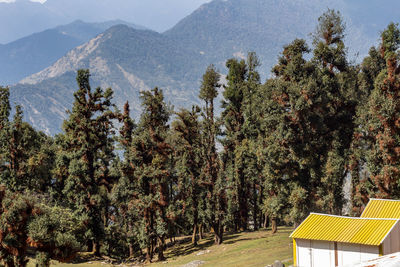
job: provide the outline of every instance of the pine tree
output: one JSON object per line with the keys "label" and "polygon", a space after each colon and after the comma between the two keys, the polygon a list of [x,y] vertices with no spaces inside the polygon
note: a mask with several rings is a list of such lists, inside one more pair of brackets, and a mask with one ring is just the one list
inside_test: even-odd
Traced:
{"label": "pine tree", "polygon": [[358,77],[359,88],[361,93],[359,103],[357,109],[357,113],[355,123],[359,126],[356,129],[351,148],[351,159],[349,166],[351,172],[352,182],[351,206],[353,215],[358,216],[361,214],[363,208],[369,200],[369,194],[374,195],[373,182],[371,181],[367,166],[367,156],[371,147],[371,141],[374,139],[369,137],[369,131],[365,131],[365,125],[369,119],[369,99],[374,88],[375,81],[378,76],[386,67],[385,59],[379,48],[372,47],[369,51],[369,55],[363,60]]}
{"label": "pine tree", "polygon": [[202,142],[204,159],[202,178],[202,182],[206,189],[207,193],[205,207],[205,217],[214,232],[215,242],[217,244],[222,244],[223,240],[224,224],[223,226],[226,207],[225,181],[220,172],[220,164],[216,149],[216,138],[219,128],[215,118],[214,101],[218,94],[217,90],[220,86],[219,82],[220,76],[213,65],[210,65],[203,76],[199,97],[206,103],[203,112],[202,134],[203,138]]}
{"label": "pine tree", "polygon": [[[310,148],[304,143],[309,141],[304,138],[310,138],[310,134],[306,134],[306,128],[300,124],[308,125],[295,116],[300,114],[299,108],[304,108],[303,114],[307,111],[307,105],[297,105],[302,99],[301,89],[307,86],[310,82],[303,82],[303,79],[312,79],[314,71],[313,65],[306,61],[302,56],[309,51],[304,40],[296,40],[284,48],[278,64],[273,69],[276,78],[270,79],[263,87],[263,98],[264,103],[260,104],[262,117],[261,122],[261,130],[263,138],[258,150],[258,157],[264,167],[263,172],[265,191],[265,197],[264,208],[272,222],[272,231],[277,232],[277,219],[284,219],[281,215],[289,203],[292,205],[292,213],[290,217],[295,223],[301,221],[307,214],[307,193],[311,190],[310,177],[306,174],[308,166],[302,166],[296,160],[301,160],[304,165],[310,160],[304,157],[308,155],[307,151],[302,152],[301,157],[292,154],[297,150]],[[300,192],[304,192],[299,199],[292,197]]]}
{"label": "pine tree", "polygon": [[105,91],[97,87],[93,92],[89,83],[90,74],[88,70],[79,70],[77,74],[77,81],[79,89],[74,93],[74,101],[72,110],[68,112],[69,118],[63,122],[64,136],[61,150],[57,160],[58,164],[57,169],[61,169],[64,171],[55,171],[65,176],[60,177],[63,188],[62,193],[65,197],[69,206],[80,214],[82,220],[87,227],[86,236],[88,243],[88,247],[92,249],[95,255],[100,255],[100,245],[104,235],[105,219],[104,208],[107,208],[109,187],[111,178],[109,172],[109,166],[114,157],[113,150],[113,141],[111,137],[113,130],[113,125],[112,121],[116,116],[115,112],[111,110],[113,105],[111,102],[113,96],[113,92],[110,88]]}
{"label": "pine tree", "polygon": [[7,154],[8,149],[7,145],[9,138],[9,128],[10,126],[9,119],[11,108],[9,101],[9,88],[0,87],[0,172],[4,174],[6,170],[6,163],[8,162],[7,157],[8,152]]}
{"label": "pine tree", "polygon": [[202,166],[201,141],[199,116],[200,109],[194,106],[191,111],[183,109],[179,112],[176,113],[177,118],[172,122],[175,158],[175,168],[178,178],[177,190],[178,188],[179,199],[183,202],[182,209],[188,212],[191,223],[193,227],[192,242],[195,246],[197,245],[199,228],[199,208],[200,197],[203,189],[200,178]]}
{"label": "pine tree", "polygon": [[35,130],[32,126],[23,121],[23,114],[20,106],[16,106],[16,110],[12,121],[5,119],[3,128],[0,133],[1,137],[1,154],[0,168],[2,171],[0,174],[0,182],[7,186],[8,190],[17,191],[31,190],[38,192],[44,192],[51,183],[51,171],[54,160],[54,154],[52,150],[52,139],[44,134]]}
{"label": "pine tree", "polygon": [[309,61],[305,60],[303,55],[310,51],[303,40],[296,40],[290,45],[285,47],[278,64],[273,70],[276,77],[267,82],[267,91],[272,101],[267,101],[266,105],[270,110],[266,112],[265,128],[267,144],[264,158],[267,159],[265,174],[270,183],[266,182],[267,192],[267,197],[273,197],[267,204],[270,210],[278,211],[282,208],[288,209],[279,200],[275,195],[287,194],[286,190],[281,191],[279,185],[283,183],[289,185],[290,217],[295,223],[299,223],[311,210],[340,214],[343,206],[343,183],[348,171],[347,165],[349,161],[350,147],[355,125],[353,121],[358,96],[357,77],[356,69],[347,63],[343,38],[344,27],[340,14],[332,10],[328,10],[319,19],[319,23],[314,38],[314,57]]}
{"label": "pine tree", "polygon": [[240,156],[236,157],[236,150],[240,147],[241,143],[245,137],[243,126],[245,118],[243,112],[246,77],[247,75],[247,66],[245,60],[229,59],[226,64],[229,71],[227,77],[228,84],[224,88],[224,100],[222,104],[223,111],[222,114],[225,129],[223,133],[224,137],[223,143],[224,147],[223,164],[223,170],[226,174],[230,190],[228,192],[228,207],[230,218],[234,223],[235,229],[247,230],[248,218],[248,203],[247,201],[249,196],[247,179],[244,175],[244,167]]}
{"label": "pine tree", "polygon": [[116,214],[113,216],[119,218],[113,223],[120,223],[122,228],[125,228],[125,234],[129,249],[129,257],[132,258],[135,252],[135,245],[137,242],[137,229],[140,228],[136,225],[139,220],[139,215],[135,203],[138,199],[135,195],[136,189],[136,178],[134,174],[135,168],[135,162],[133,162],[132,155],[133,151],[131,150],[133,135],[136,126],[133,120],[130,116],[130,107],[127,101],[124,106],[124,111],[120,116],[119,121],[122,122],[122,126],[120,130],[120,135],[118,139],[120,147],[123,151],[123,156],[124,160],[120,162],[118,167],[121,173],[118,183],[114,186],[112,195],[113,195],[114,204],[117,208]]}
{"label": "pine tree", "polygon": [[134,207],[137,211],[137,216],[139,220],[138,225],[139,241],[142,247],[146,249],[146,260],[151,263],[156,246],[158,250],[158,260],[164,260],[165,239],[168,231],[168,223],[169,189],[171,155],[172,151],[170,145],[166,142],[169,127],[167,123],[170,115],[170,108],[165,104],[162,91],[155,87],[151,92],[147,91],[141,92],[143,111],[140,121],[134,132],[131,143],[129,139],[125,138],[127,146],[128,153],[125,154],[124,174],[132,184],[127,201],[135,205]]}
{"label": "pine tree", "polygon": [[381,59],[385,61],[386,65],[375,77],[373,82],[374,87],[369,98],[368,105],[365,106],[364,113],[360,114],[360,123],[362,126],[358,132],[356,137],[362,140],[361,144],[366,148],[364,157],[369,174],[362,180],[353,179],[356,193],[354,197],[366,201],[369,197],[390,198],[398,198],[400,195],[398,186],[400,179],[398,166],[400,161],[400,148],[399,137],[400,129],[399,125],[400,107],[400,89],[399,62],[398,49],[400,45],[400,31],[395,23],[391,23],[381,34],[382,40],[379,51]]}
{"label": "pine tree", "polygon": [[326,100],[322,103],[323,117],[323,122],[326,127],[327,133],[321,133],[325,136],[326,150],[323,172],[321,181],[322,185],[321,189],[318,193],[320,196],[322,209],[331,213],[340,214],[344,203],[343,186],[345,178],[349,171],[347,167],[350,153],[350,148],[355,126],[353,119],[356,109],[357,103],[359,96],[359,90],[357,84],[357,70],[347,62],[346,55],[346,49],[343,42],[345,26],[342,18],[339,12],[328,9],[319,19],[319,24],[316,32],[314,36],[314,56],[313,60],[317,63],[318,71],[317,79],[321,82],[319,86],[325,93]]}
{"label": "pine tree", "polygon": [[83,227],[78,221],[78,218],[68,209],[52,206],[50,206],[46,199],[42,199],[37,195],[25,192],[24,194],[12,192],[1,186],[0,189],[0,259],[6,267],[23,266],[27,266],[29,254],[35,253],[39,266],[49,266],[50,259],[53,259],[64,262],[73,259],[80,248],[79,238],[80,240]]}

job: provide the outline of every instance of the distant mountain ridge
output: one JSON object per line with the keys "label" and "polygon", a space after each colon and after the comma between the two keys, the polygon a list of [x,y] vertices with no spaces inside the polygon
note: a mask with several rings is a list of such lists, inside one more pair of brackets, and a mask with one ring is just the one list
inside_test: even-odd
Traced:
{"label": "distant mountain ridge", "polygon": [[[309,38],[309,33],[313,32],[318,18],[327,7],[332,7],[329,1],[305,0],[216,0],[204,5],[163,34],[147,30],[137,30],[121,25],[115,26],[86,43],[72,50],[50,67],[26,78],[19,84],[11,88],[11,99],[22,104],[28,121],[38,128],[52,134],[59,133],[62,121],[65,117],[65,110],[72,106],[72,93],[76,90],[75,78],[76,70],[80,68],[90,68],[92,75],[92,86],[113,87],[116,103],[121,107],[124,101],[129,100],[133,109],[133,115],[137,117],[140,112],[139,91],[158,86],[165,90],[166,100],[174,104],[176,108],[187,107],[198,101],[197,95],[202,74],[209,64],[215,64],[221,73],[225,72],[224,64],[226,60],[232,57],[245,58],[248,51],[256,51],[263,63],[259,71],[266,77],[274,64],[283,46],[296,38]],[[349,27],[348,44],[365,55],[369,46],[373,44],[376,37],[372,38],[361,31],[343,11]],[[334,7],[346,5],[344,1],[336,1]]]}
{"label": "distant mountain ridge", "polygon": [[5,85],[15,84],[23,78],[32,74],[40,71],[54,63],[58,59],[66,54],[70,50],[88,41],[97,35],[103,32],[113,25],[122,24],[138,29],[146,29],[143,27],[119,20],[99,23],[88,23],[78,20],[69,24],[60,26],[34,34],[4,45],[0,45],[0,61],[7,64],[0,64],[0,84]]}
{"label": "distant mountain ridge", "polygon": [[119,105],[129,99],[133,112],[137,115],[140,111],[139,91],[149,89],[156,86],[161,86],[169,100],[183,106],[196,97],[191,90],[184,90],[196,82],[196,78],[191,71],[191,62],[188,58],[201,60],[201,54],[195,55],[189,50],[179,45],[164,35],[148,30],[138,30],[122,25],[117,25],[84,44],[72,50],[50,67],[25,79],[19,84],[11,88],[11,98],[23,106],[26,115],[26,119],[38,128],[53,134],[58,132],[62,121],[65,117],[65,110],[71,107],[73,99],[72,94],[76,87],[75,77],[77,68],[89,68],[91,72],[92,88],[99,86],[104,88],[112,87],[115,92],[115,100]]}
{"label": "distant mountain ridge", "polygon": [[25,0],[20,0],[10,3],[0,2],[0,44],[8,43],[37,32],[56,27],[58,25],[67,24],[78,19],[82,19],[86,22],[108,21],[119,19],[143,25],[147,27],[161,32],[173,26],[179,20],[191,12],[207,0],[48,0],[42,4]]}

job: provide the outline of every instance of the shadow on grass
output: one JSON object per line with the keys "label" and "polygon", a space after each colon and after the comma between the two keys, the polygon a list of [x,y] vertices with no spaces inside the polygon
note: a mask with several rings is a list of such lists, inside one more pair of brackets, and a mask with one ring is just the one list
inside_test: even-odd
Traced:
{"label": "shadow on grass", "polygon": [[[167,253],[167,257],[169,258],[173,257],[184,256],[207,249],[215,244],[214,239],[214,235],[212,234],[208,234],[207,238],[201,241],[200,242],[197,246],[194,246],[190,241],[186,243],[184,243],[180,245],[173,246],[169,252]],[[242,233],[226,233],[225,235],[224,233],[223,241],[222,245],[227,244],[233,244],[241,241],[257,239],[258,238],[240,238],[241,234]]]}

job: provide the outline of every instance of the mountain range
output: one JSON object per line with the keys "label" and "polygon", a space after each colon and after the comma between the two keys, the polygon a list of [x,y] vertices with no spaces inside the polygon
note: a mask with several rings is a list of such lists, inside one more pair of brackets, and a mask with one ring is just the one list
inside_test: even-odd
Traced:
{"label": "mountain range", "polygon": [[193,10],[209,0],[47,0],[43,4],[26,0],[14,0],[13,2],[7,3],[0,1],[0,44],[8,43],[37,32],[56,27],[56,26],[66,24],[79,19],[88,22],[93,22],[114,20],[118,19],[139,24],[160,32],[169,29],[182,18],[190,14]]}
{"label": "mountain range", "polygon": [[139,91],[158,86],[164,90],[167,101],[173,103],[176,108],[189,106],[194,103],[198,103],[198,91],[202,74],[209,64],[215,64],[223,75],[226,71],[223,64],[231,57],[245,58],[248,51],[256,51],[263,65],[260,69],[264,80],[268,76],[270,68],[274,64],[283,46],[296,38],[310,39],[310,34],[315,28],[318,18],[327,7],[333,7],[341,9],[347,25],[347,45],[351,48],[348,55],[355,55],[358,51],[361,56],[366,54],[369,47],[377,41],[378,31],[369,26],[373,21],[361,23],[352,17],[357,15],[345,1],[335,1],[334,7],[330,1],[304,0],[215,0],[202,6],[164,33],[137,29],[124,25],[116,25],[83,44],[73,49],[50,66],[41,71],[23,79],[19,84],[11,87],[11,100],[21,104],[25,112],[26,119],[36,127],[52,134],[59,132],[62,121],[66,116],[65,111],[71,107],[73,99],[72,95],[76,88],[75,75],[78,68],[89,68],[92,74],[91,79],[92,86],[112,87],[115,92],[115,101],[120,108],[127,99],[133,108],[133,114],[136,118],[140,112]]}
{"label": "mountain range", "polygon": [[88,41],[112,26],[121,24],[129,26],[136,29],[145,29],[145,27],[140,26],[119,20],[96,23],[88,23],[78,20],[69,24],[57,27],[33,34],[4,45],[0,45],[0,62],[6,62],[7,64],[0,64],[0,84],[6,85],[16,83],[23,78],[40,71],[52,64],[72,49]]}

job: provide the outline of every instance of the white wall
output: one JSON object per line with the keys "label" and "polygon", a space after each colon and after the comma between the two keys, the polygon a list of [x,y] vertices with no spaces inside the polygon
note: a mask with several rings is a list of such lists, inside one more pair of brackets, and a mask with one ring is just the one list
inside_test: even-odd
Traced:
{"label": "white wall", "polygon": [[[297,258],[296,262],[298,267],[335,267],[335,257],[334,242],[320,241],[296,239],[296,254]],[[367,260],[374,259],[379,257],[379,246],[372,246],[343,243],[337,243],[338,266],[355,264]]]}
{"label": "white wall", "polygon": [[313,241],[315,240],[311,241],[312,253],[312,265],[310,266],[317,267],[335,267],[335,257],[334,244],[333,242],[321,241]]}
{"label": "white wall", "polygon": [[311,265],[312,260],[311,259],[311,240],[296,239],[296,244],[297,252],[296,254],[297,258],[297,262],[296,266],[299,267],[310,267]]}
{"label": "white wall", "polygon": [[319,241],[309,240],[296,239],[297,254],[297,267],[335,267],[334,242]]}
{"label": "white wall", "polygon": [[362,245],[356,244],[342,243],[338,243],[338,264],[339,266],[359,263],[362,261],[373,259],[379,257],[379,247],[377,246]]}
{"label": "white wall", "polygon": [[398,221],[390,233],[385,239],[383,243],[383,253],[384,255],[391,254],[396,252],[400,252],[400,224]]}

